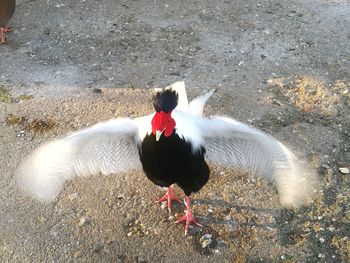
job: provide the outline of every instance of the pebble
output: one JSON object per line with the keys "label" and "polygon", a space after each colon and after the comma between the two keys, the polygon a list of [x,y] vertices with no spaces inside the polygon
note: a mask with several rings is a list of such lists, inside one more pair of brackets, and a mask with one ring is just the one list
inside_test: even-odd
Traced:
{"label": "pebble", "polygon": [[74,253],[74,257],[76,258],[81,257],[82,253],[81,251],[78,251]]}
{"label": "pebble", "polygon": [[224,220],[228,221],[231,220],[231,216],[229,215],[228,215],[224,217]]}
{"label": "pebble", "polygon": [[164,209],[167,207],[167,202],[165,201],[161,203],[161,208]]}
{"label": "pebble", "polygon": [[95,88],[91,91],[94,93],[99,94],[103,93],[101,89],[97,88]]}
{"label": "pebble", "polygon": [[343,167],[339,168],[339,171],[344,174],[349,174],[350,172],[348,168],[346,167]]}
{"label": "pebble", "polygon": [[209,208],[208,211],[209,213],[213,213],[215,211],[213,209]]}
{"label": "pebble", "polygon": [[71,201],[77,198],[78,194],[76,193],[72,193],[74,194],[70,194],[68,197],[69,200]]}
{"label": "pebble", "polygon": [[210,234],[206,234],[204,235],[200,238],[200,242],[202,246],[202,248],[205,248],[209,246],[212,242],[212,235]]}
{"label": "pebble", "polygon": [[88,218],[84,216],[85,217],[81,217],[79,221],[78,226],[82,227],[82,226],[86,225],[89,221],[89,219]]}
{"label": "pebble", "polygon": [[323,163],[322,168],[327,169],[331,169],[331,168],[328,164],[324,164]]}

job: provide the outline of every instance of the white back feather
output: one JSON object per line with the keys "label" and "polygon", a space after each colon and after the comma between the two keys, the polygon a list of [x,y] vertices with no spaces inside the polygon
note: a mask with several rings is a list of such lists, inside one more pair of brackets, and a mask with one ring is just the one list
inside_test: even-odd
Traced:
{"label": "white back feather", "polygon": [[215,89],[212,90],[201,95],[193,99],[189,104],[189,111],[192,115],[197,116],[202,116],[204,107],[209,98],[212,96],[215,91]]}

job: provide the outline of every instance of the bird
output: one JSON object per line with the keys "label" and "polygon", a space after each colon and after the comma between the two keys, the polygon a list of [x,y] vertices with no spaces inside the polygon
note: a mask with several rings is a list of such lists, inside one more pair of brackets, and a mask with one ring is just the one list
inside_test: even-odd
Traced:
{"label": "bird", "polygon": [[222,116],[203,116],[203,108],[215,90],[211,90],[188,102],[185,84],[180,81],[161,89],[157,88],[152,100],[155,111],[149,115],[133,119],[119,118],[96,124],[91,127],[76,131],[66,136],[41,145],[22,162],[16,173],[16,177],[22,188],[34,197],[42,201],[53,201],[57,197],[64,182],[79,177],[102,174],[115,174],[137,170],[143,170],[148,179],[155,184],[166,189],[166,194],[157,202],[166,202],[170,213],[172,201],[180,200],[174,193],[173,186],[178,185],[185,194],[184,202],[186,209],[183,216],[178,219],[176,223],[184,222],[186,236],[191,223],[201,227],[191,210],[191,197],[210,181],[210,165],[214,165],[250,171],[258,175],[275,182],[281,204],[287,207],[297,207],[309,201],[314,188],[314,174],[303,162],[299,161],[287,147],[270,135],[231,118]]}
{"label": "bird", "polygon": [[16,1],[14,0],[1,0],[0,3],[0,44],[5,44],[7,41],[7,37],[5,33],[10,32],[11,30],[8,26],[7,24],[8,22],[11,18],[15,10]]}

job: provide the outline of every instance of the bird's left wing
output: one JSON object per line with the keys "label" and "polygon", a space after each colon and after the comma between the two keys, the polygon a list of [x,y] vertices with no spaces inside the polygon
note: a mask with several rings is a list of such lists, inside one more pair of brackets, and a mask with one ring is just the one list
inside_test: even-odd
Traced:
{"label": "bird's left wing", "polygon": [[17,171],[17,178],[19,182],[30,194],[39,199],[45,201],[53,201],[59,192],[61,187],[66,180],[79,176],[95,175],[100,173],[105,174],[116,173],[141,168],[137,147],[140,142],[140,134],[139,123],[143,123],[142,118],[138,121],[127,119],[117,119],[97,124],[92,127],[78,131],[64,138],[52,141],[41,146],[32,153],[21,165]]}
{"label": "bird's left wing", "polygon": [[271,136],[263,132],[232,119],[220,117],[216,117],[209,119],[197,119],[204,139],[204,146],[206,150],[206,158],[215,164],[227,167],[232,167],[251,171],[268,179],[275,180],[279,193],[281,203],[286,206],[297,206],[307,201],[314,190],[315,179],[314,174],[298,161],[289,149]]}

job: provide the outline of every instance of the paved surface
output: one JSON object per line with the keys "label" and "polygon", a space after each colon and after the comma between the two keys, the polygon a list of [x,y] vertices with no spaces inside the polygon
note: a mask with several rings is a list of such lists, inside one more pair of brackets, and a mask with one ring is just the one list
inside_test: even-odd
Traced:
{"label": "paved surface", "polygon": [[[350,166],[349,132],[350,128],[349,90],[350,72],[350,2],[341,0],[327,1],[251,1],[116,1],[110,0],[88,1],[18,0],[16,12],[10,24],[14,30],[9,36],[9,43],[0,47],[0,81],[3,93],[8,90],[14,101],[0,102],[1,175],[0,180],[0,257],[2,262],[202,262],[242,260],[257,261],[292,260],[316,262],[321,261],[347,261],[350,256],[349,175],[339,173],[338,168]],[[20,193],[13,179],[13,174],[20,161],[41,142],[100,121],[119,116],[139,116],[151,112],[149,88],[164,86],[178,80],[185,80],[191,97],[211,88],[219,89],[208,105],[207,113],[228,115],[262,129],[289,145],[299,156],[303,156],[318,169],[322,185],[313,205],[296,211],[282,209],[279,205],[274,186],[251,176],[214,167],[210,183],[194,198],[198,200],[195,210],[205,227],[201,229],[192,228],[190,237],[184,238],[181,227],[173,225],[166,212],[152,202],[162,194],[141,173],[77,180],[67,184],[59,199],[52,204],[40,204]],[[53,128],[44,133],[36,132],[32,122],[36,120],[53,120]],[[212,234],[212,245],[202,249],[200,238],[207,233]],[[9,116],[24,117],[23,121],[9,122]],[[180,204],[174,212],[180,212],[184,209]]]}

